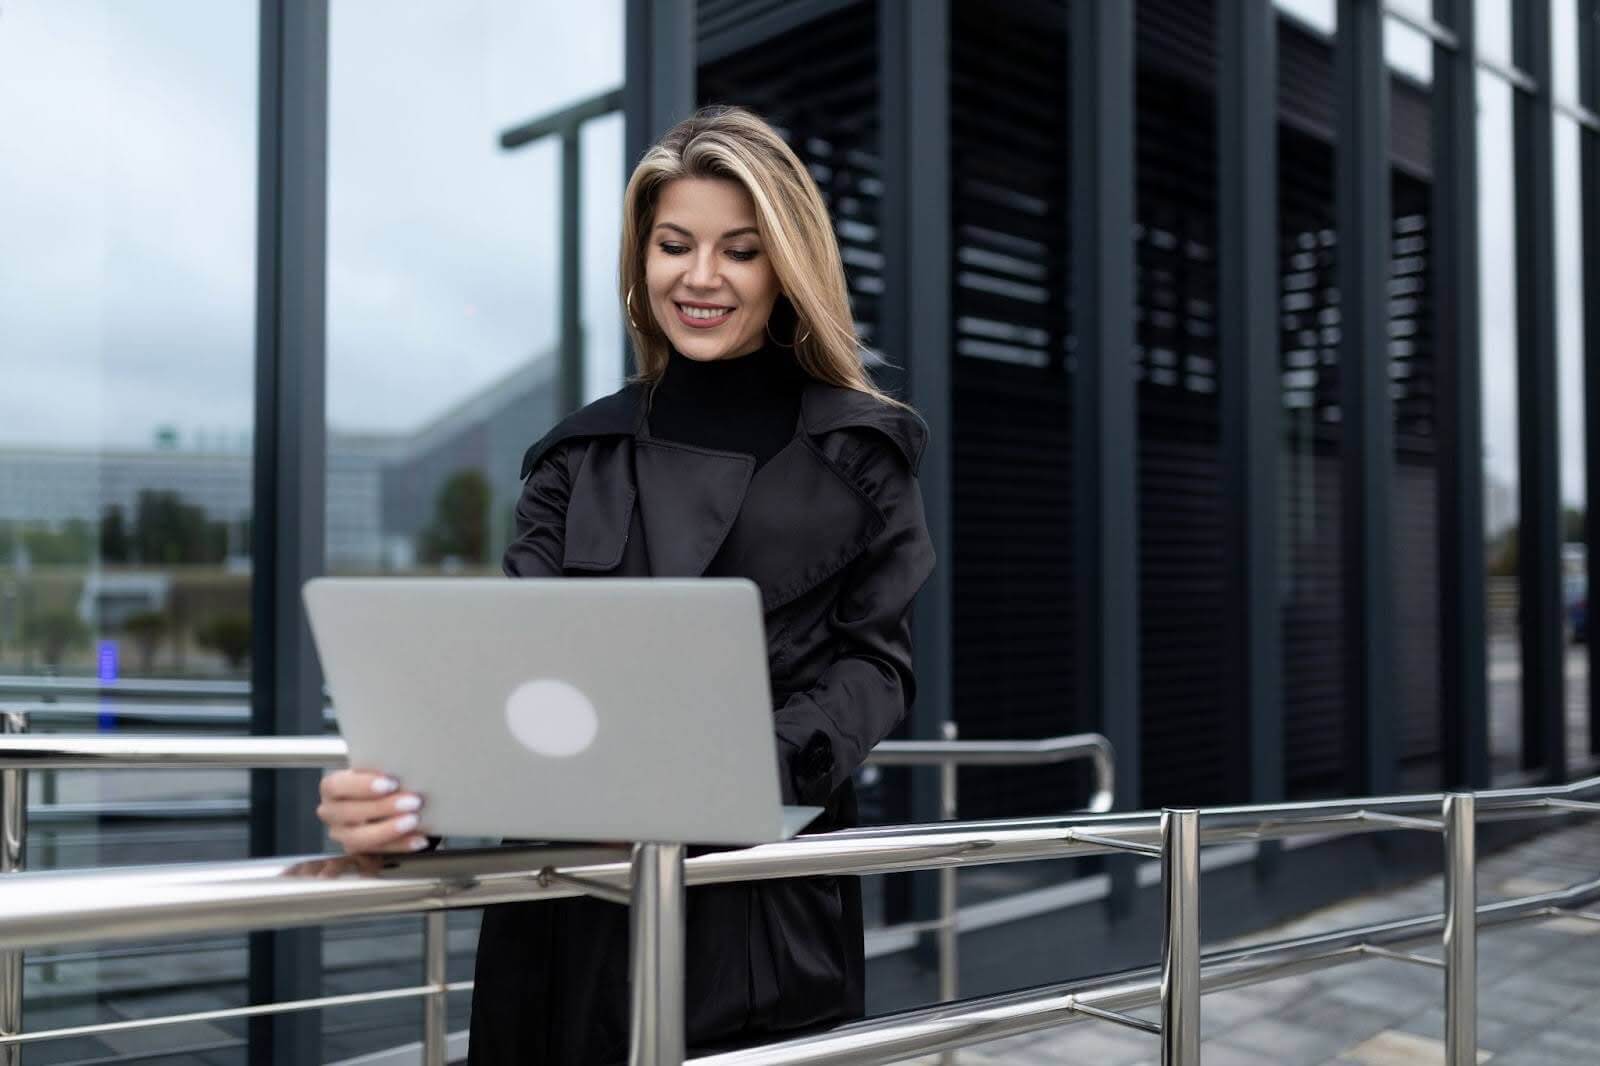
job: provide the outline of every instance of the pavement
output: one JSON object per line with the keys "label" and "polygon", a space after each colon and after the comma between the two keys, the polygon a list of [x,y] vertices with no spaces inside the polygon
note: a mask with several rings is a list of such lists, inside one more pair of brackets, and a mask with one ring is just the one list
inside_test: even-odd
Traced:
{"label": "pavement", "polygon": [[[1314,973],[1203,996],[1201,1013],[1203,1066],[1419,1066],[1443,1062],[1443,972],[1391,960],[1370,959]],[[1600,922],[1561,918],[1486,931],[1479,941],[1479,1061],[1504,1066],[1587,1066],[1600,1061]],[[968,1048],[956,1054],[960,1066],[1156,1066],[1160,1059],[1157,1038],[1112,1023],[1091,1020]],[[1600,822],[1577,820],[1479,860],[1479,903],[1553,890],[1600,874]],[[1441,911],[1443,904],[1442,880],[1436,875],[1386,893],[1359,897],[1248,938],[1260,942]],[[1418,952],[1439,957],[1437,945]],[[932,1066],[936,1056],[911,1061]],[[1154,1009],[1137,1013],[1155,1022]]]}

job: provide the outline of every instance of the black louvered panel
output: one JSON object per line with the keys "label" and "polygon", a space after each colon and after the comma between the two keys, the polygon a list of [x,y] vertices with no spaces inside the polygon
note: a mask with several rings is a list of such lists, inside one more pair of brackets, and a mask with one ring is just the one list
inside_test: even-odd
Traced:
{"label": "black louvered panel", "polygon": [[1217,804],[1238,798],[1228,791],[1235,758],[1223,697],[1225,607],[1216,320],[1216,137],[1211,3],[1156,0],[1138,5],[1136,303],[1139,451],[1140,681],[1142,806]]}
{"label": "black louvered panel", "polygon": [[[868,346],[877,343],[883,260],[878,223],[882,188],[879,138],[878,57],[876,4],[863,1],[699,67],[700,104],[726,103],[747,106],[771,123],[806,163],[830,210],[845,267],[857,332]],[[702,15],[712,1],[702,0]],[[725,7],[748,6],[748,0]]]}
{"label": "black louvered panel", "polygon": [[[953,365],[953,479],[954,483],[953,620],[954,709],[963,738],[1039,737],[1093,728],[1075,709],[1073,612],[1070,381],[1062,371],[978,358],[958,358]],[[963,770],[961,781],[963,816],[973,818],[1047,812],[1068,806],[1060,767]]]}
{"label": "black louvered panel", "polygon": [[696,31],[701,39],[711,38],[747,25],[756,20],[778,12],[795,0],[698,0],[696,7]]}
{"label": "black louvered panel", "polygon": [[[1064,368],[1069,327],[1067,266],[1070,256],[1067,144],[1066,29],[1042,30],[1018,9],[967,0],[953,4],[950,63],[953,344],[953,578],[954,708],[963,737],[1040,737],[1094,727],[1075,707],[1070,380]],[[1083,798],[1071,788],[1078,774],[1056,767],[962,771],[962,816],[982,817],[1058,811]]]}

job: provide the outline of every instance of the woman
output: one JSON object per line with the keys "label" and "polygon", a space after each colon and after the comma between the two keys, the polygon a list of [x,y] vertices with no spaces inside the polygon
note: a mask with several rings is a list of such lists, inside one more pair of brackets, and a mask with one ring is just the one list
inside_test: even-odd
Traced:
{"label": "woman", "polygon": [[[913,696],[908,620],[912,599],[935,565],[915,476],[927,429],[910,409],[877,391],[862,365],[839,254],[825,205],[805,167],[768,125],[743,108],[707,108],[672,129],[641,159],[626,188],[619,275],[639,373],[629,385],[567,417],[525,454],[516,538],[503,557],[508,576],[743,576],[756,582],[763,600],[783,801],[825,807],[808,832],[854,825],[857,808],[850,775],[904,714]],[[864,1014],[860,885],[855,878],[809,877],[693,888],[687,894],[687,1035],[696,1052],[743,1046],[835,1024]],[[627,1048],[628,914],[613,903],[580,898],[487,908],[479,942],[469,1061],[570,1066],[623,1061]],[[320,814],[334,839],[351,852],[415,850],[426,845],[424,801],[382,774],[347,770],[325,778]],[[684,767],[684,788],[696,787],[693,767]]]}

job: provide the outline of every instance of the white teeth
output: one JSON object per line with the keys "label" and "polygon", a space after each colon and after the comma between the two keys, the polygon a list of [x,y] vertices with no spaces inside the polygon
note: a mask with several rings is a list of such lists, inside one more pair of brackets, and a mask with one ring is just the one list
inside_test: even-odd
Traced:
{"label": "white teeth", "polygon": [[689,317],[700,319],[715,319],[727,314],[731,309],[725,308],[716,310],[686,306],[679,304],[680,309]]}

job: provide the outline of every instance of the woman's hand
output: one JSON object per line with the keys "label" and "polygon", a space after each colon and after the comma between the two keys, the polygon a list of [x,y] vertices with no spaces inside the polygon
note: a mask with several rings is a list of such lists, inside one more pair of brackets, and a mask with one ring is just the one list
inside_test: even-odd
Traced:
{"label": "woman's hand", "polygon": [[321,801],[316,811],[318,818],[329,827],[329,836],[350,854],[415,852],[429,846],[427,837],[417,832],[422,797],[401,790],[397,779],[376,771],[345,769],[323,776],[320,787]]}

